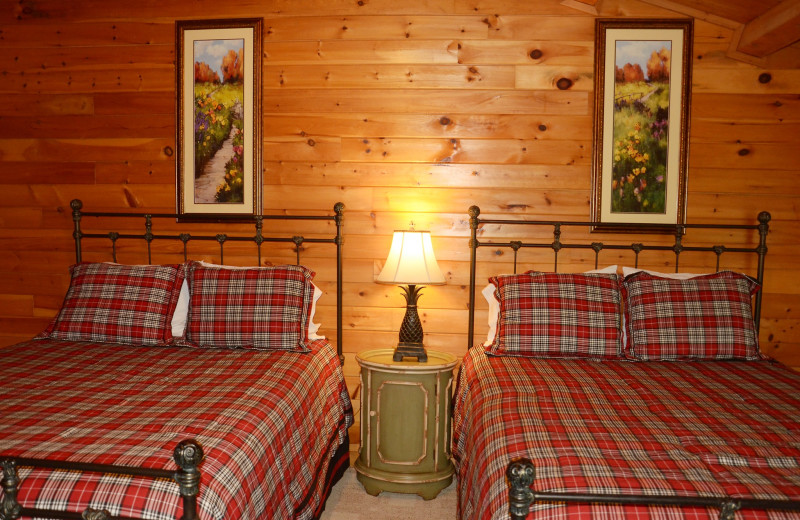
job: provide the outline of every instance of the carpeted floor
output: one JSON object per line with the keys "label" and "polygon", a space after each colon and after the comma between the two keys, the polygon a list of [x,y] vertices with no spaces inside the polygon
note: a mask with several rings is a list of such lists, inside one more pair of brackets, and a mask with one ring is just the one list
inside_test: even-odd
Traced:
{"label": "carpeted floor", "polygon": [[356,478],[356,471],[351,467],[334,487],[332,491],[320,520],[456,520],[456,486],[455,482],[439,494],[435,499],[427,501],[416,495],[383,492],[375,498],[367,493]]}

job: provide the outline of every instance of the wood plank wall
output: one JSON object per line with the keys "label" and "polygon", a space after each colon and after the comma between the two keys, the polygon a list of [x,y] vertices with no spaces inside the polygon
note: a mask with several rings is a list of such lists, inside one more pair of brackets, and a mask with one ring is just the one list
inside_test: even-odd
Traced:
{"label": "wood plank wall", "polygon": [[[263,16],[263,172],[265,212],[298,212],[312,207],[327,211],[338,201],[346,203],[345,336],[348,384],[357,393],[356,351],[395,344],[404,304],[399,289],[374,283],[395,229],[430,229],[448,285],[426,289],[420,303],[428,347],[462,355],[467,345],[467,207],[477,203],[484,213],[584,219],[589,217],[592,136],[593,44],[595,17],[552,0],[228,0],[118,1],[92,0],[1,0],[0,5],[0,92],[0,222],[2,226],[0,268],[0,346],[23,340],[42,330],[57,310],[68,283],[67,266],[73,260],[69,200],[79,196],[89,210],[139,209],[157,213],[174,211],[175,153],[175,19]],[[696,19],[689,172],[688,221],[752,223],[760,209],[773,213],[761,339],[764,352],[800,368],[800,270],[797,260],[800,237],[800,48],[796,45],[774,54],[763,69],[725,57],[733,31]],[[633,0],[604,0],[601,17],[676,17],[675,13]],[[328,251],[308,245],[309,263],[319,271],[318,281],[329,290],[333,271]],[[333,323],[330,304],[320,306],[323,323]],[[120,261],[137,262],[142,258],[124,248]],[[708,269],[707,260],[692,260],[686,268]],[[277,259],[291,259],[291,251],[278,247]],[[608,257],[607,263],[630,263],[630,258]],[[575,259],[568,269],[582,269],[587,261]],[[572,82],[564,91],[556,86],[562,77]],[[213,250],[193,253],[214,261]],[[661,258],[650,258],[648,266],[661,267]],[[733,268],[752,269],[752,264],[734,262]]]}

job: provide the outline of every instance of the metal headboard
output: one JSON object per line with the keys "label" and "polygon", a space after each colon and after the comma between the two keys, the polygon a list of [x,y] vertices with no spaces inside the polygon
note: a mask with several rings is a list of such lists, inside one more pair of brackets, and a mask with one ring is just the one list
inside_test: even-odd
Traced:
{"label": "metal headboard", "polygon": [[[110,240],[113,260],[117,260],[117,240],[122,239],[145,240],[147,248],[147,261],[152,264],[152,242],[156,240],[177,241],[182,242],[184,262],[188,260],[188,243],[194,241],[216,241],[219,245],[220,264],[224,263],[225,244],[231,242],[249,242],[255,244],[258,264],[261,265],[261,247],[264,242],[276,243],[294,243],[296,255],[296,263],[300,265],[301,244],[308,243],[334,244],[336,248],[336,277],[337,311],[336,325],[337,351],[340,360],[343,364],[342,336],[343,278],[342,258],[343,236],[342,232],[344,204],[340,202],[335,203],[332,216],[308,215],[257,215],[237,220],[233,223],[240,224],[250,222],[254,225],[255,234],[251,236],[232,236],[224,233],[218,234],[193,234],[185,233],[157,234],[153,232],[153,221],[157,219],[167,219],[174,222],[181,216],[177,214],[165,213],[94,212],[82,211],[83,204],[81,200],[75,199],[70,202],[73,218],[76,262],[82,262],[82,240],[88,238],[104,238]],[[306,238],[302,236],[284,237],[272,237],[262,235],[264,220],[287,221],[333,221],[336,228],[335,236],[328,238]],[[144,232],[139,234],[133,233],[120,233],[113,231],[106,233],[86,233],[81,230],[82,217],[96,217],[126,219],[142,219],[144,224]]]}
{"label": "metal headboard", "polygon": [[[618,224],[587,221],[559,221],[537,220],[499,219],[480,218],[480,208],[472,205],[469,209],[469,217],[471,233],[470,244],[470,277],[469,300],[468,349],[472,346],[474,331],[477,249],[481,247],[509,248],[513,251],[514,273],[517,268],[517,258],[519,250],[525,248],[551,249],[553,253],[553,271],[558,272],[558,253],[563,249],[581,249],[594,251],[594,264],[597,269],[600,252],[604,250],[622,250],[633,251],[635,256],[634,267],[638,267],[639,255],[642,251],[671,251],[674,255],[675,273],[679,269],[681,253],[691,251],[716,253],[716,271],[720,266],[720,257],[725,253],[731,252],[756,254],[758,260],[756,280],[763,287],[765,257],[767,252],[766,239],[769,229],[770,213],[765,211],[758,214],[758,224],[745,225],[727,224],[684,224],[668,225],[638,224]],[[565,242],[561,240],[561,229],[568,227],[580,227],[593,229],[599,226],[611,230],[618,228],[627,232],[641,228],[643,233],[657,231],[661,233],[672,233],[675,242],[671,245],[650,245],[642,243],[634,243],[627,245],[598,242]],[[759,234],[758,245],[753,247],[727,247],[723,245],[697,246],[687,246],[683,244],[684,234],[691,229],[746,230],[757,230]],[[501,243],[478,240],[478,229],[485,224],[499,224],[505,226],[541,226],[553,228],[553,240],[548,242],[534,242],[512,241]],[[758,291],[755,296],[754,309],[754,321],[758,332],[760,322],[762,291]]]}

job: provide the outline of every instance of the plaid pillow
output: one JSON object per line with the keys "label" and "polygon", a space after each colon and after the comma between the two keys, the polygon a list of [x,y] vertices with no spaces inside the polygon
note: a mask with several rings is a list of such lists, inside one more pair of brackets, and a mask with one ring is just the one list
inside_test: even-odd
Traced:
{"label": "plaid pillow", "polygon": [[188,278],[190,295],[190,305],[185,340],[190,345],[200,347],[215,347],[287,350],[307,352],[308,319],[313,298],[313,272],[304,267],[291,265],[240,269],[230,269],[223,267],[208,267],[195,263],[189,266]]}
{"label": "plaid pillow", "polygon": [[170,321],[176,305],[185,273],[184,265],[123,265],[111,263],[81,263],[71,266],[71,282],[60,311],[46,329],[36,339],[48,338],[75,341],[87,341],[151,346],[168,343],[172,338]]}
{"label": "plaid pillow", "polygon": [[721,272],[683,280],[662,278],[642,271],[626,277],[622,283],[627,326],[626,356],[633,359],[646,360],[692,360],[761,359],[751,304],[752,297],[759,288],[758,284],[747,276],[729,271]]}
{"label": "plaid pillow", "polygon": [[534,357],[565,357],[618,358],[622,355],[619,330],[620,312],[620,300],[619,281],[616,274],[563,274],[535,272],[531,271],[523,274],[493,277],[489,280],[497,287],[496,295],[500,303],[500,311],[497,336],[487,352],[496,355],[510,355]]}

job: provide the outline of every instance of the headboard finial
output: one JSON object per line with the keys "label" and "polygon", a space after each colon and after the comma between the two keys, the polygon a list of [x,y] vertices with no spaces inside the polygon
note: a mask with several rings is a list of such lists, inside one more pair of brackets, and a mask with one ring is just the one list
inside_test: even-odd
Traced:
{"label": "headboard finial", "polygon": [[474,205],[469,208],[469,218],[470,228],[473,233],[473,239],[476,232],[479,224],[478,219],[480,212],[480,207]]}
{"label": "headboard finial", "polygon": [[83,205],[82,201],[79,199],[73,199],[70,203],[70,207],[71,207],[73,211],[79,211],[82,209]]}
{"label": "headboard finial", "polygon": [[760,223],[764,224],[768,223],[771,219],[771,214],[767,211],[763,211],[759,213],[757,218]]}

